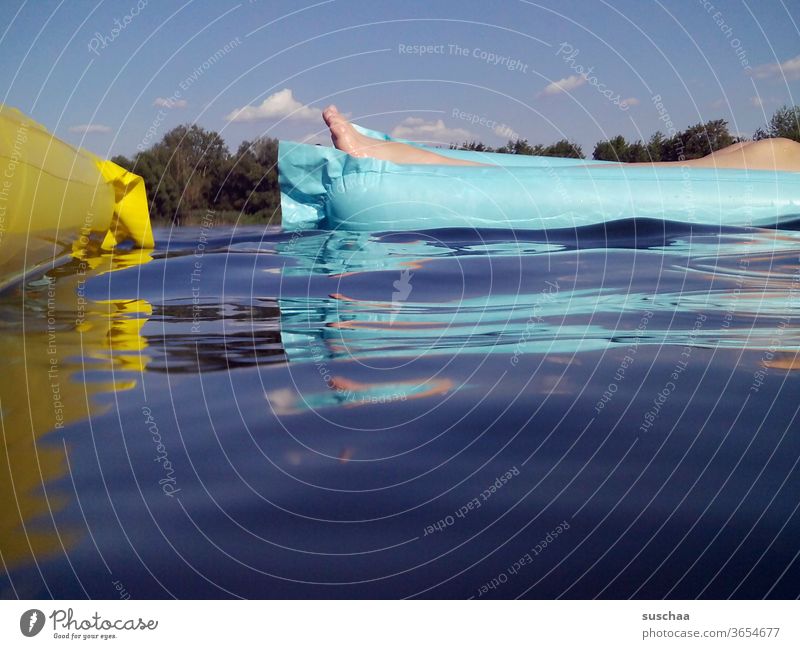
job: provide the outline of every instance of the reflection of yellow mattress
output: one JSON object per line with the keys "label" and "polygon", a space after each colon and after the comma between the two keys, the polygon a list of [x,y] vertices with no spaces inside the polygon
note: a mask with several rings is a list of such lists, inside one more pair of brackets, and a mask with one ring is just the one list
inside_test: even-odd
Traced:
{"label": "reflection of yellow mattress", "polygon": [[107,250],[126,240],[141,248],[152,248],[153,240],[144,185],[141,178],[111,162],[102,160],[87,151],[67,145],[18,110],[0,104],[0,288],[36,269],[78,249],[97,246]]}
{"label": "reflection of yellow mattress", "polygon": [[[72,488],[50,484],[68,475],[70,452],[75,431],[61,438],[49,434],[99,415],[112,406],[97,401],[94,396],[136,388],[138,375],[145,370],[149,359],[146,339],[140,332],[153,308],[146,300],[134,296],[103,301],[86,298],[86,283],[91,277],[149,262],[151,256],[139,250],[89,254],[26,286],[24,295],[4,295],[0,303],[0,356],[5,360],[0,379],[0,600],[9,595],[2,590],[3,573],[46,558],[68,547],[80,537],[80,530],[57,525],[55,515],[69,500]],[[90,422],[80,434],[102,437],[106,431]]]}

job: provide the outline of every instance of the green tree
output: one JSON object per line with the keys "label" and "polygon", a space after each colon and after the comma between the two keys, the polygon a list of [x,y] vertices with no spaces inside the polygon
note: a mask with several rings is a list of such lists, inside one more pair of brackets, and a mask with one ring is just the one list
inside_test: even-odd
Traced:
{"label": "green tree", "polygon": [[541,155],[552,157],[574,158],[581,159],[585,157],[582,150],[582,147],[576,143],[568,141],[567,139],[562,139],[554,143],[543,148]]}
{"label": "green tree", "polygon": [[666,138],[661,131],[657,131],[649,138],[647,145],[647,153],[651,162],[658,162],[663,160]]}
{"label": "green tree", "polygon": [[766,126],[758,129],[753,136],[755,140],[781,137],[791,139],[800,143],[800,106],[794,106],[790,107],[785,105],[777,109],[770,119]]}
{"label": "green tree", "polygon": [[522,155],[536,155],[534,147],[531,146],[526,139],[517,138],[516,140],[508,140],[507,144],[502,146],[497,149],[497,153],[502,153]]}
{"label": "green tree", "polygon": [[169,152],[164,148],[157,145],[137,155],[131,167],[126,167],[143,177],[149,202],[151,217],[157,220],[180,222],[179,205],[181,194],[181,188],[173,176],[166,173]]}
{"label": "green tree", "polygon": [[124,156],[118,156],[113,160],[143,177],[148,194],[151,216],[155,219],[179,223],[194,210],[216,207],[215,195],[229,167],[230,156],[224,141],[218,133],[206,130],[196,125],[181,125],[166,133],[161,141],[136,156],[132,161]]}
{"label": "green tree", "polygon": [[242,214],[254,214],[266,219],[271,218],[280,203],[280,193],[277,174],[277,140],[269,138],[260,138],[252,142],[244,141],[240,146],[235,156],[231,156],[226,167],[226,172],[215,192],[214,200],[222,209],[238,211]]}
{"label": "green tree", "polygon": [[504,153],[522,155],[531,155],[555,157],[584,158],[582,148],[578,144],[570,142],[565,139],[560,140],[550,145],[542,145],[540,144],[532,145],[525,139],[518,138],[515,140],[509,140],[506,144],[495,150],[499,153]]}
{"label": "green tree", "polygon": [[611,161],[620,162],[625,161],[625,157],[629,147],[628,143],[622,135],[618,135],[608,140],[598,142],[595,147],[592,156],[594,160]]}
{"label": "green tree", "polygon": [[134,161],[130,160],[130,159],[123,155],[119,155],[111,158],[111,161],[127,170],[131,170],[133,167]]}
{"label": "green tree", "polygon": [[218,133],[206,130],[194,124],[189,126],[181,125],[168,132],[156,148],[162,148],[167,156],[165,172],[182,188],[179,206],[173,219],[179,221],[188,212],[213,205],[213,190],[220,186],[230,155],[224,141]]}
{"label": "green tree", "polygon": [[461,145],[451,145],[450,148],[470,151],[487,152],[492,152],[495,150],[490,147],[486,145],[481,142],[473,140],[474,141],[466,142],[466,141]]}
{"label": "green tree", "polygon": [[639,140],[632,143],[627,142],[622,134],[605,141],[598,142],[595,147],[593,154],[593,159],[598,160],[633,163],[642,162],[651,162],[651,157],[650,145],[645,145]]}
{"label": "green tree", "polygon": [[729,133],[726,120],[720,119],[694,125],[681,132],[677,133],[663,143],[662,152],[662,161],[674,161],[695,159],[703,157],[715,151],[735,143],[735,138]]}
{"label": "green tree", "polygon": [[625,162],[633,163],[652,162],[648,147],[640,141],[638,140],[630,145],[626,151]]}

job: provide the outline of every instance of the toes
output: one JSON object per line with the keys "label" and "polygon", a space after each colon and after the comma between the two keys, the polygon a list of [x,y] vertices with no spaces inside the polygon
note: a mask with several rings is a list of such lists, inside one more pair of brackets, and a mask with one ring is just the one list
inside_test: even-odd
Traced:
{"label": "toes", "polygon": [[358,135],[354,130],[349,121],[339,113],[335,105],[329,105],[323,112],[323,118],[330,130],[331,138],[335,147],[357,157],[363,157],[363,154],[358,151]]}
{"label": "toes", "polygon": [[334,117],[328,122],[328,126],[333,129],[334,128],[343,128],[345,129],[349,127],[349,123],[345,120],[340,117]]}
{"label": "toes", "polygon": [[348,126],[345,122],[341,122],[332,123],[330,127],[331,133],[338,137],[342,137],[349,132]]}
{"label": "toes", "polygon": [[323,120],[329,125],[330,125],[332,121],[339,117],[339,114],[335,106],[331,105],[325,109],[322,113]]}

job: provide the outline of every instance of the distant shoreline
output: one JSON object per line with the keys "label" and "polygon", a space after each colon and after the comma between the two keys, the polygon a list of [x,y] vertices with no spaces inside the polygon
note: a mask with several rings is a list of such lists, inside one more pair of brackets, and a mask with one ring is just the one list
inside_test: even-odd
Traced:
{"label": "distant shoreline", "polygon": [[[220,134],[192,124],[179,126],[166,133],[160,142],[139,153],[132,159],[122,156],[111,158],[116,163],[144,178],[153,225],[198,226],[210,213],[214,224],[280,225],[280,189],[278,181],[278,139],[265,137],[243,142],[233,154]],[[737,142],[750,140],[746,136],[730,133],[726,119],[717,119],[693,125],[679,132],[670,121],[667,135],[658,130],[647,140],[628,141],[621,135],[597,142],[591,154],[591,160],[619,162],[677,162],[700,158]],[[532,144],[518,136],[499,147],[491,147],[479,141],[451,144],[449,148],[501,153],[587,159],[581,146],[566,139],[548,145]],[[800,142],[800,106],[784,105],[776,110],[765,126],[757,129],[752,140],[781,137]]]}

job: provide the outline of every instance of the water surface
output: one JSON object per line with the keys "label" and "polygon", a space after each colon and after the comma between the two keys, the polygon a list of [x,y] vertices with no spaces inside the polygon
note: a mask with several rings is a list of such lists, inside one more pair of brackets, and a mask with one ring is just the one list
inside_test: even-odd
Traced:
{"label": "water surface", "polygon": [[640,219],[577,231],[525,232],[456,230],[363,234],[220,227],[157,231],[158,248],[146,259],[120,255],[69,262],[3,297],[0,341],[7,364],[0,387],[4,443],[1,457],[0,585],[4,597],[200,597],[751,598],[800,596],[800,494],[798,402],[800,391],[800,233],[790,230],[693,228]]}

